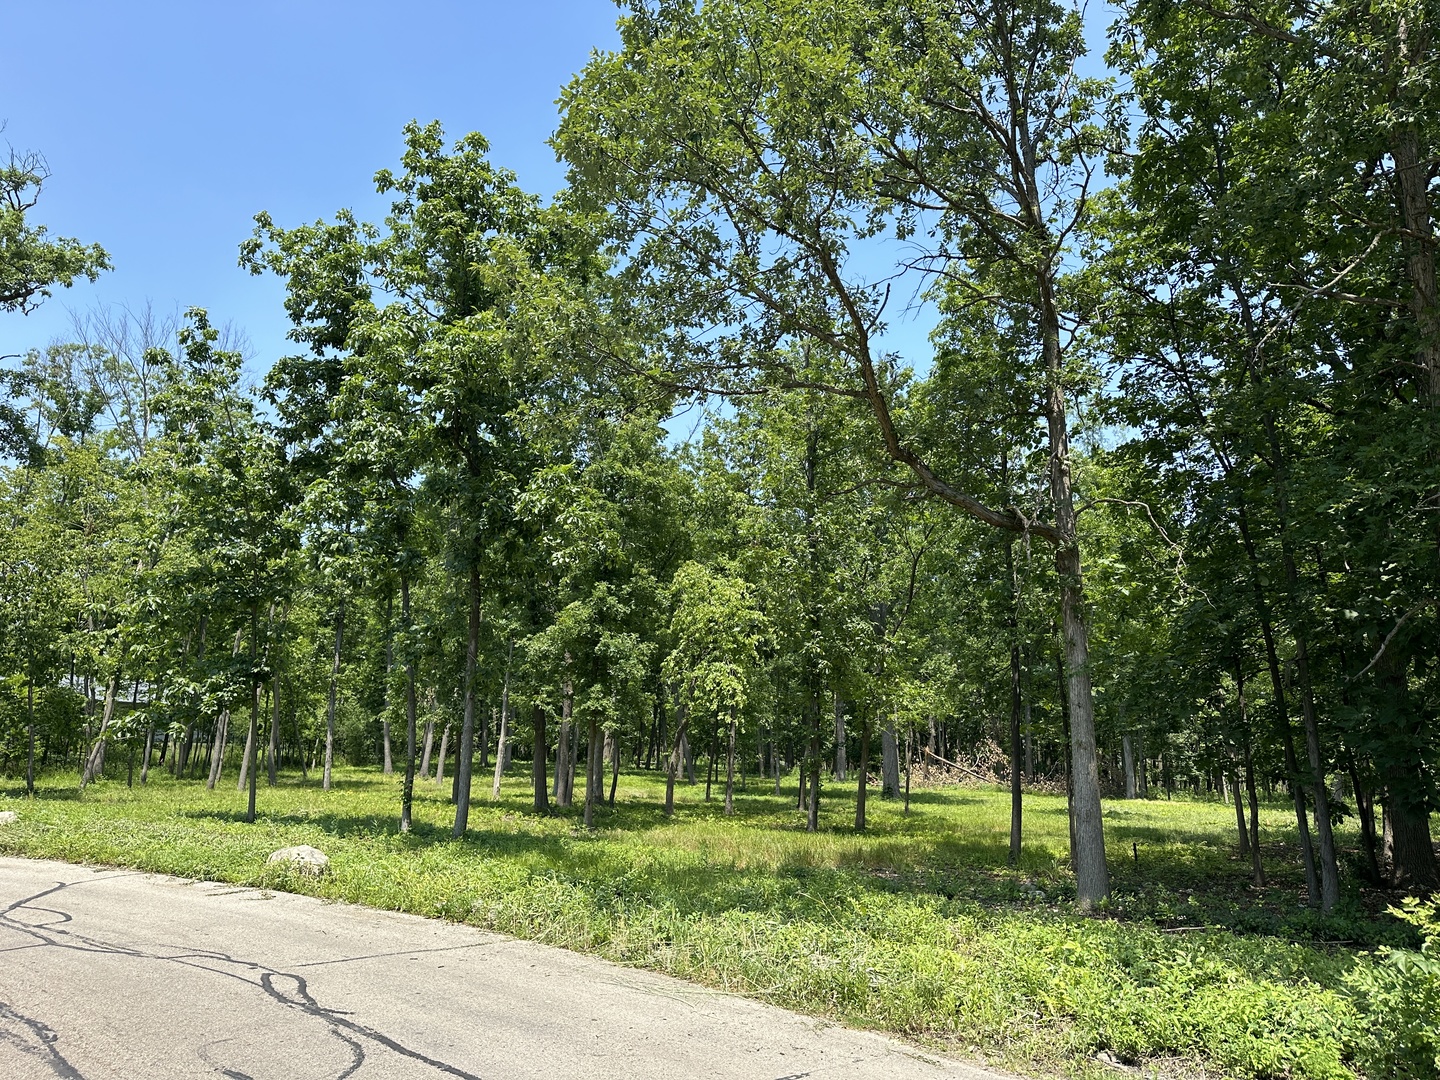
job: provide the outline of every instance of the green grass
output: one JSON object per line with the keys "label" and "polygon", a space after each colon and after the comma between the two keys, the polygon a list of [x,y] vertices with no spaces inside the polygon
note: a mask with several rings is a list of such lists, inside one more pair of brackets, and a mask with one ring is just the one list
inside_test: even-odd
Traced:
{"label": "green grass", "polygon": [[[1202,801],[1109,803],[1105,814],[1116,897],[1111,909],[1089,918],[1073,910],[1062,797],[1027,795],[1025,855],[1018,868],[1007,868],[1008,792],[974,788],[918,789],[908,816],[897,802],[870,798],[870,831],[853,834],[853,784],[826,789],[819,833],[807,834],[793,801],[751,789],[738,797],[736,818],[702,801],[703,786],[681,786],[675,820],[660,814],[661,783],[653,775],[623,774],[616,809],[603,808],[591,834],[580,828],[577,809],[542,818],[530,812],[526,777],[515,772],[496,804],[478,777],[469,838],[451,840],[452,807],[435,785],[419,783],[413,834],[397,833],[398,782],[372,770],[340,769],[331,793],[292,777],[260,791],[258,822],[246,826],[233,777],[217,791],[160,776],[144,789],[106,780],[79,797],[70,777],[49,778],[30,802],[12,784],[0,807],[19,809],[20,823],[0,828],[0,852],[119,866],[282,889],[460,921],[669,973],[854,1025],[886,1030],[1036,1074],[1100,1075],[1099,1051],[1165,1075],[1326,1078],[1365,1075],[1383,1017],[1372,1016],[1361,976],[1380,962],[1354,945],[1409,940],[1404,924],[1367,914],[1384,900],[1354,893],[1338,916],[1323,921],[1301,906],[1285,808],[1261,811],[1271,889],[1250,889],[1248,865],[1235,858],[1233,810]],[[332,858],[332,873],[316,882],[264,865],[270,850],[299,842],[320,847]]]}

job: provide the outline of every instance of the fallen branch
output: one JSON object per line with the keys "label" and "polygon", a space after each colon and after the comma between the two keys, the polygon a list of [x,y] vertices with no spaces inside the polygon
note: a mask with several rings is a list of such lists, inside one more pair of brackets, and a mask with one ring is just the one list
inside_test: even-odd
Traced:
{"label": "fallen branch", "polygon": [[959,763],[950,761],[925,748],[924,753],[937,762],[967,773],[987,783],[996,783],[995,777],[982,774],[977,771]]}

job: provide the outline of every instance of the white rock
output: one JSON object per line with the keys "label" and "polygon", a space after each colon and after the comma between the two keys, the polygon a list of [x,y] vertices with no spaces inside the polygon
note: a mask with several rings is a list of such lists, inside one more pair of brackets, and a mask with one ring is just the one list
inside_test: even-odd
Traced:
{"label": "white rock", "polygon": [[311,876],[320,876],[328,871],[329,859],[324,853],[313,847],[301,845],[284,848],[271,853],[267,860],[267,864],[290,863],[297,872]]}
{"label": "white rock", "polygon": [[10,810],[0,811],[0,825],[11,824],[18,822],[18,816],[17,812]]}

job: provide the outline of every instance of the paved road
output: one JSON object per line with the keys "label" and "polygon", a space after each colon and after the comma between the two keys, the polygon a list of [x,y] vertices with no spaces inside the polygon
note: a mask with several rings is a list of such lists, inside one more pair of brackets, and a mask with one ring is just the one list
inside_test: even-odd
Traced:
{"label": "paved road", "polygon": [[0,1075],[4,1080],[228,1077],[232,1080],[357,1080],[544,1077],[677,1080],[681,1078],[903,1080],[1003,1080],[998,1076],[867,1033],[851,1031],[765,1005],[560,950],[437,921],[251,889],[43,861],[0,858]]}

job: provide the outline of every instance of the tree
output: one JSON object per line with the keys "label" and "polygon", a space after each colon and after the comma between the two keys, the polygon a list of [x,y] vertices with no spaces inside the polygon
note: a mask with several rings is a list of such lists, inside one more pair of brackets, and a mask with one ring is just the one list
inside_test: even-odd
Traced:
{"label": "tree", "polygon": [[544,405],[568,393],[598,327],[595,291],[604,271],[587,222],[558,202],[547,206],[518,187],[512,173],[491,164],[483,137],[469,134],[447,151],[439,124],[407,126],[403,174],[377,173],[377,189],[396,198],[383,232],[342,212],[334,225],[282,230],[262,213],[241,258],[255,273],[267,268],[287,278],[294,334],[317,354],[313,384],[335,387],[345,378],[345,355],[356,365],[371,365],[424,432],[418,437],[428,452],[423,467],[429,496],[444,508],[449,559],[467,583],[466,652],[454,834],[463,837],[468,824],[483,594],[488,558],[514,536],[515,504],[531,473],[546,459],[547,439],[566,437],[546,424],[557,416]]}
{"label": "tree", "polygon": [[50,295],[54,286],[70,287],[78,277],[96,281],[101,272],[111,268],[108,255],[99,245],[86,245],[72,238],[50,238],[46,226],[28,223],[27,215],[34,209],[51,174],[44,158],[36,152],[18,153],[11,149],[6,163],[0,166],[0,311],[30,312]]}
{"label": "tree", "polygon": [[[622,52],[597,56],[561,99],[566,113],[556,139],[577,189],[614,212],[618,244],[632,256],[625,272],[637,298],[670,325],[663,354],[650,363],[673,385],[736,395],[760,385],[816,388],[869,405],[884,452],[911,471],[922,490],[995,527],[1044,539],[1054,547],[1072,718],[1077,879],[1083,907],[1108,896],[1087,639],[1070,459],[1069,411],[1077,374],[1066,357],[1067,303],[1060,274],[1070,238],[1088,210],[1093,157],[1105,147],[1092,120],[1108,89],[1074,70],[1085,49],[1079,12],[1052,2],[895,5],[719,0],[702,4],[636,2],[621,24]],[[949,275],[966,286],[974,303],[1006,308],[1026,330],[1034,366],[1027,381],[1047,425],[1052,525],[985,504],[967,490],[964,475],[946,480],[908,436],[898,402],[900,367],[878,338],[895,277]],[[902,257],[882,283],[864,269],[884,235],[922,250]],[[836,381],[803,364],[811,349],[832,353],[844,364]]]}

